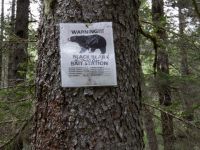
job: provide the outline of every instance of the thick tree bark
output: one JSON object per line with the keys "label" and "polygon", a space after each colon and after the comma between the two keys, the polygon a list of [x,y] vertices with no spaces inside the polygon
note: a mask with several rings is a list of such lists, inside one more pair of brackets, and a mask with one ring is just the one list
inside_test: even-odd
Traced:
{"label": "thick tree bark", "polygon": [[[163,0],[152,0],[152,18],[153,22],[155,25],[156,29],[156,33],[159,43],[160,47],[158,47],[157,52],[156,64],[157,72],[156,76],[158,83],[158,92],[160,105],[167,107],[167,106],[171,105],[171,95],[169,83],[167,77],[169,73],[169,69],[168,56],[166,48],[166,43],[167,37],[166,33],[163,29],[165,26],[164,5],[164,4]],[[173,150],[174,148],[174,141],[173,122],[173,117],[163,112],[161,112],[161,117],[162,127],[164,146],[164,150]],[[162,28],[158,28],[161,27],[163,27]]]}
{"label": "thick tree bark", "polygon": [[26,65],[25,65],[27,62],[27,49],[28,45],[27,41],[28,37],[28,28],[29,10],[29,4],[30,4],[29,0],[17,0],[17,10],[16,15],[15,28],[14,32],[16,37],[15,36],[16,43],[13,43],[9,61],[9,72],[8,77],[9,75],[9,81],[11,85],[19,81],[21,81],[20,82],[24,80],[26,76]]}
{"label": "thick tree bark", "polygon": [[[51,9],[45,9],[47,13],[42,15],[40,26],[39,39],[39,46],[36,87],[37,89],[37,102],[34,133],[34,149],[41,150],[60,150],[62,149],[71,150],[75,149],[80,150],[98,149],[115,150],[120,149],[135,150],[139,150],[143,149],[143,134],[141,126],[140,114],[141,106],[140,72],[138,30],[138,14],[139,0],[109,0],[105,1],[101,0],[80,0],[78,1],[60,0],[51,5]],[[113,21],[115,47],[118,78],[118,87],[105,87],[83,88],[61,88],[60,72],[59,39],[58,23],[63,22],[97,22],[100,21]]]}

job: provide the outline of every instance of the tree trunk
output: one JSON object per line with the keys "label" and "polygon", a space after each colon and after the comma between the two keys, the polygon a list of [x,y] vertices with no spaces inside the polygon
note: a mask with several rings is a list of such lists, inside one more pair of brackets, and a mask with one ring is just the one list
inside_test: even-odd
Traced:
{"label": "tree trunk", "polygon": [[17,42],[13,43],[13,44],[10,56],[9,63],[9,84],[12,85],[18,82],[21,82],[25,79],[26,75],[26,71],[27,57],[27,52],[28,42],[27,44],[28,36],[28,28],[29,10],[29,4],[30,4],[29,0],[17,0],[17,8],[15,26],[15,31],[14,29],[15,37],[15,41]]}
{"label": "tree trunk", "polygon": [[[148,146],[150,147],[146,147],[146,149],[153,150],[158,150],[158,143],[155,131],[155,127],[153,117],[154,112],[150,110],[147,106],[143,105],[142,109],[144,110],[142,112],[143,116],[143,120],[146,133],[148,141]],[[147,98],[151,97],[148,93],[149,90],[146,88],[144,75],[142,73],[142,80],[143,78],[141,85],[142,83],[142,97],[144,98],[142,98],[144,102],[148,102],[148,101],[152,102]]]}
{"label": "tree trunk", "polygon": [[[182,86],[181,88],[182,90],[182,99],[184,103],[185,111],[185,116],[184,116],[188,121],[192,121],[193,119],[193,110],[192,108],[193,102],[191,98],[191,92],[189,86],[190,88],[190,83],[186,80]],[[184,41],[183,38],[181,38],[180,37],[179,44],[180,51],[181,57],[181,73],[183,80],[189,76],[190,74],[188,62],[188,50],[187,45],[184,44],[188,41]],[[183,11],[184,7],[182,6],[182,2],[179,0],[178,10],[179,14],[179,34],[183,37],[186,25],[186,20],[184,15],[182,11]]]}
{"label": "tree trunk", "polygon": [[144,116],[143,118],[145,127],[148,140],[149,150],[158,150],[158,144],[156,135],[155,131],[155,127],[153,119],[152,113],[150,109],[146,107],[143,107],[143,112]]}
{"label": "tree trunk", "polygon": [[1,28],[0,37],[1,43],[0,44],[2,44],[3,38],[4,24],[4,0],[1,0]]}
{"label": "tree trunk", "polygon": [[[1,7],[2,5],[1,10],[1,25],[0,40],[0,78],[1,80],[3,69],[2,68],[2,64],[3,50],[3,39],[4,35],[3,37],[4,25],[4,0],[1,1]],[[3,83],[1,83],[0,82],[0,87],[4,86],[1,84]],[[1,81],[2,82],[2,79]]]}
{"label": "tree trunk", "polygon": [[[9,54],[7,54],[9,58],[7,64],[9,67],[7,77],[6,75],[4,80],[6,83],[6,77],[8,78],[8,84],[9,86],[13,86],[17,84],[17,83],[21,83],[25,80],[26,76],[26,72],[27,58],[28,57],[27,53],[28,43],[27,44],[28,36],[28,32],[29,12],[29,7],[30,3],[29,0],[17,0],[17,4],[16,19],[15,16],[15,7],[16,1],[12,0],[11,19],[10,25],[11,25],[10,29],[11,33],[9,38],[10,42],[8,44]],[[14,150],[22,150],[24,145],[23,144],[23,138],[20,134],[14,141],[13,139],[12,148]]]}
{"label": "tree trunk", "polygon": [[[165,28],[165,20],[164,11],[163,6],[164,8],[164,4],[163,0],[152,0],[152,19],[154,24],[156,28],[156,34],[160,45],[157,50],[157,54],[156,63],[157,72],[156,76],[158,83],[158,92],[160,105],[166,107],[171,105],[171,95],[169,83],[168,78],[169,72],[168,53],[167,55],[166,44],[167,36],[165,31],[159,27]],[[167,113],[161,112],[161,117],[162,127],[164,146],[164,150],[173,150],[174,148],[174,139],[173,124],[173,120],[172,116],[168,115]]]}
{"label": "tree trunk", "polygon": [[15,25],[14,27],[15,21],[15,10],[16,4],[16,0],[12,0],[11,14],[11,19],[10,23],[12,35],[14,33],[14,29]]}
{"label": "tree trunk", "polygon": [[[132,150],[139,150],[143,149],[143,135],[140,115],[141,105],[140,72],[138,30],[138,14],[139,0],[120,0],[116,1],[110,0],[105,1],[93,0],[85,0],[75,1],[62,0],[57,1],[53,4],[46,5],[45,12],[42,16],[40,24],[39,41],[39,46],[36,87],[37,91],[37,102],[35,119],[34,138],[34,148],[38,150],[59,150],[64,149],[69,150],[78,149],[76,150],[102,149],[119,150],[123,149]],[[59,45],[59,37],[58,24],[61,22],[97,22],[100,21],[112,21],[113,23],[115,48],[118,78],[118,87],[104,87],[82,88],[63,88],[61,87]],[[51,9],[46,7],[51,5]],[[90,91],[88,95],[88,90]]]}
{"label": "tree trunk", "polygon": [[[9,42],[10,43],[5,43],[4,45],[4,49],[5,49],[2,54],[2,71],[1,82],[2,80],[1,85],[3,87],[8,87],[8,72],[9,66],[8,68],[9,60],[9,50],[12,49],[12,42]],[[14,31],[15,13],[15,5],[16,1],[14,0],[12,0],[11,12],[10,27],[10,31],[11,31],[9,35],[10,37],[9,36],[10,41],[14,40],[13,39]]]}

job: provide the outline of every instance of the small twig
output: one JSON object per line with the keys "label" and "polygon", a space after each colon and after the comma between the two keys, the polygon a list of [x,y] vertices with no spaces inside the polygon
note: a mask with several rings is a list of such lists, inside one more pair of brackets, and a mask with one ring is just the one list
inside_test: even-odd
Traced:
{"label": "small twig", "polygon": [[142,102],[142,104],[150,107],[156,109],[169,115],[178,120],[183,122],[188,125],[192,126],[198,129],[200,129],[200,127],[195,125],[195,124],[189,122],[181,118],[180,118],[169,112],[155,106]]}
{"label": "small twig", "polygon": [[16,44],[23,43],[36,43],[38,41],[36,40],[17,40],[19,41],[15,40],[17,41],[14,40],[12,41],[3,41],[3,43],[18,43]]}
{"label": "small twig", "polygon": [[10,100],[4,101],[0,101],[0,103],[12,104],[13,103],[18,103],[30,100],[33,100],[35,98],[29,97],[27,98],[26,98],[14,101],[15,100],[9,101]]}
{"label": "small twig", "polygon": [[27,85],[21,85],[11,86],[5,87],[1,87],[0,90],[10,89],[13,88],[26,87],[31,87],[36,85],[34,84],[31,84]]}
{"label": "small twig", "polygon": [[[191,138],[191,135],[186,133],[184,130],[183,132],[181,128],[178,127],[180,126],[174,126],[174,127],[185,135],[185,137],[189,138],[189,135]],[[152,113],[150,114],[158,120],[161,121],[161,118],[153,113],[152,112],[148,112],[148,113]],[[161,134],[161,133],[160,132],[160,134]]]}
{"label": "small twig", "polygon": [[23,122],[28,120],[26,119],[22,120],[12,120],[0,122],[0,126],[2,124],[7,124],[15,122]]}

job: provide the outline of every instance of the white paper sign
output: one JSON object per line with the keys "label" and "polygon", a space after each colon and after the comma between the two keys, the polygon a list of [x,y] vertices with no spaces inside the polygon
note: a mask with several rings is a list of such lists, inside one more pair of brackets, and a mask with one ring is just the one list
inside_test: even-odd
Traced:
{"label": "white paper sign", "polygon": [[99,23],[86,24],[84,23],[60,23],[60,43],[61,65],[61,73],[62,87],[73,87],[94,86],[117,86],[116,67],[114,48],[113,39],[112,22],[101,22]]}

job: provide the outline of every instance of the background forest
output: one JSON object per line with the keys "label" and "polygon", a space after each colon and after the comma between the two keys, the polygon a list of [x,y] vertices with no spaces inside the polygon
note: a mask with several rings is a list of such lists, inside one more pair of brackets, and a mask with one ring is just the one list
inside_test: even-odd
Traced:
{"label": "background forest", "polygon": [[[142,70],[142,115],[144,134],[145,150],[200,150],[200,54],[200,0],[163,0],[151,0],[141,0],[139,12],[139,19],[140,23],[138,27],[140,32],[140,54]],[[41,10],[38,0],[9,0],[1,0],[1,8],[0,57],[0,149],[11,150],[31,149],[31,133],[33,118],[35,111],[35,88],[36,75],[37,49],[37,39],[39,19],[38,14]]]}

